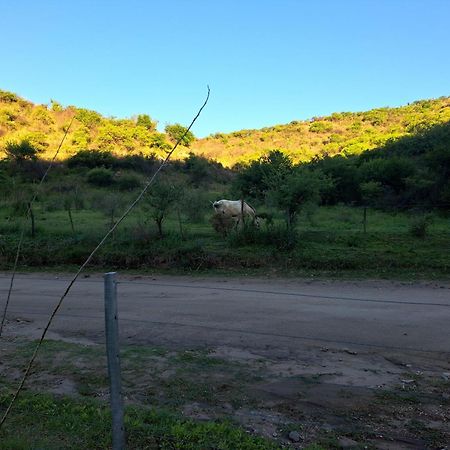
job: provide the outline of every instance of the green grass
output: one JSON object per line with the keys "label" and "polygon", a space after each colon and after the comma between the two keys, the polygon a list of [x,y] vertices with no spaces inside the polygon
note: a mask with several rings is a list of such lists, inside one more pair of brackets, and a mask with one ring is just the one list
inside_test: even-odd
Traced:
{"label": "green grass", "polygon": [[[166,236],[162,239],[158,238],[154,224],[139,210],[134,211],[114,234],[92,261],[91,268],[103,271],[107,269],[147,271],[175,271],[193,273],[234,273],[275,274],[301,276],[365,277],[419,279],[448,279],[450,272],[450,253],[443,250],[450,247],[449,218],[435,214],[424,239],[414,237],[410,232],[412,216],[402,213],[391,213],[369,210],[367,216],[367,232],[363,233],[361,208],[337,206],[317,208],[314,213],[301,215],[297,227],[298,238],[287,245],[283,243],[286,238],[281,218],[275,218],[275,226],[279,231],[275,234],[264,226],[246,236],[226,239],[216,234],[208,222],[192,224],[183,218],[184,241],[180,236],[178,219],[169,216],[164,225]],[[83,210],[73,212],[76,233],[72,232],[66,211],[51,211],[35,208],[37,232],[33,239],[27,231],[20,261],[20,269],[57,270],[76,267],[84,261],[109,227],[109,218],[99,211]],[[10,217],[6,208],[0,211],[0,269],[7,270],[12,267],[17,246],[20,227],[18,220]]]}
{"label": "green grass", "polygon": [[[111,418],[107,405],[103,402],[87,399],[79,400],[67,397],[58,397],[42,394],[26,392],[22,394],[0,433],[0,450],[37,449],[104,449],[111,448],[110,426]],[[196,422],[165,411],[132,406],[127,406],[125,413],[125,423],[128,449],[228,449],[269,450],[279,448],[274,443],[259,437],[249,435],[242,429],[224,421],[208,422]],[[4,411],[10,397],[3,391],[0,395],[0,412]]]}

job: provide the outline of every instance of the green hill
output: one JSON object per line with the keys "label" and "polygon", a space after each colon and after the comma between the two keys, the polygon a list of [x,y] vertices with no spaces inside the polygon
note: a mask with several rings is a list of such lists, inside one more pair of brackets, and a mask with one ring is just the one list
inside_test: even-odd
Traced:
{"label": "green hill", "polygon": [[242,130],[227,134],[218,133],[197,141],[193,145],[193,150],[206,156],[217,160],[228,166],[240,162],[247,163],[260,157],[272,149],[279,149],[296,162],[306,162],[316,156],[357,155],[366,150],[382,147],[390,140],[419,133],[433,126],[450,121],[450,97],[441,97],[437,99],[416,101],[406,106],[395,108],[379,108],[364,112],[343,112],[324,117],[315,117],[309,120],[292,122],[285,125],[278,125],[257,130]]}
{"label": "green hill", "polygon": [[[4,154],[6,143],[28,141],[38,150],[40,158],[47,159],[52,157],[64,134],[65,129],[75,115],[75,119],[60,154],[60,159],[65,159],[81,150],[108,150],[119,156],[141,153],[145,155],[153,154],[160,155],[165,155],[165,150],[171,146],[171,137],[164,133],[159,133],[156,129],[156,122],[145,114],[128,119],[107,118],[94,111],[73,106],[64,107],[52,100],[49,105],[38,105],[24,99],[13,93],[0,90],[0,159]],[[187,155],[187,147],[182,147],[177,155],[182,156]]]}
{"label": "green hill", "polygon": [[[406,136],[413,136],[430,128],[450,121],[450,96],[436,99],[416,101],[406,106],[395,108],[379,108],[364,112],[344,112],[302,121],[294,121],[285,125],[277,125],[257,130],[242,130],[227,134],[219,133],[194,141],[190,147],[181,147],[176,156],[181,159],[186,157],[190,151],[218,161],[227,166],[254,160],[274,149],[279,149],[295,162],[306,162],[317,156],[358,155],[366,150],[383,147],[388,142]],[[118,156],[134,154],[148,154],[164,155],[171,142],[170,135],[156,131],[156,123],[147,114],[128,119],[107,118],[94,111],[72,106],[64,107],[52,100],[49,105],[37,105],[9,92],[0,90],[0,159],[8,142],[28,141],[40,152],[39,156],[44,159],[52,156],[73,116],[77,119],[73,123],[60,156],[62,160],[82,150],[108,150]]]}

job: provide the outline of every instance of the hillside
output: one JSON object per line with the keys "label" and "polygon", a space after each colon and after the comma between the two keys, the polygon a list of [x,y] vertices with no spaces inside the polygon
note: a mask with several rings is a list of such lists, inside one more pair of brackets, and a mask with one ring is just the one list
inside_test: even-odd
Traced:
{"label": "hillside", "polygon": [[[60,154],[60,159],[64,159],[82,150],[108,150],[119,156],[141,153],[145,155],[153,154],[160,155],[165,155],[165,150],[171,146],[171,140],[169,136],[156,130],[156,122],[145,114],[128,119],[107,118],[94,111],[72,106],[64,107],[57,102],[51,101],[49,105],[34,104],[13,93],[0,90],[0,159],[4,154],[5,145],[9,142],[29,141],[39,152],[39,157],[48,159],[52,157],[64,134],[65,129],[75,115],[74,120]],[[179,157],[187,155],[188,151],[187,147],[181,147],[178,153]]]}
{"label": "hillside", "polygon": [[[336,113],[326,117],[317,117],[304,121],[294,121],[285,125],[277,125],[259,130],[242,130],[227,134],[218,133],[193,142],[190,147],[180,147],[177,158],[185,158],[190,151],[218,161],[227,166],[240,162],[249,162],[274,149],[280,149],[295,162],[308,161],[317,155],[356,155],[368,149],[381,147],[389,140],[407,136],[412,136],[433,126],[450,121],[450,96],[437,99],[417,101],[409,105],[397,108],[379,108],[364,112],[352,113],[348,112]],[[76,116],[60,155],[62,160],[82,150],[108,150],[119,156],[134,154],[148,154],[164,155],[171,142],[170,135],[156,131],[156,123],[147,114],[128,119],[107,118],[94,111],[72,106],[64,107],[52,100],[49,105],[37,105],[9,92],[0,90],[0,159],[3,155],[6,143],[27,140],[40,151],[39,156],[48,159],[53,155],[72,117]]]}
{"label": "hillside", "polygon": [[227,134],[218,133],[197,141],[193,145],[194,151],[219,161],[229,166],[237,162],[248,162],[257,158],[273,149],[279,149],[292,158],[295,162],[308,161],[317,155],[326,155],[333,156],[338,154],[349,155],[359,154],[366,150],[383,146],[388,140],[415,134],[436,125],[450,121],[450,96],[437,99],[417,101],[406,106],[395,108],[379,108],[364,112],[343,112],[324,117],[317,117],[304,121],[294,121],[286,125],[278,125],[257,130],[242,130]]}

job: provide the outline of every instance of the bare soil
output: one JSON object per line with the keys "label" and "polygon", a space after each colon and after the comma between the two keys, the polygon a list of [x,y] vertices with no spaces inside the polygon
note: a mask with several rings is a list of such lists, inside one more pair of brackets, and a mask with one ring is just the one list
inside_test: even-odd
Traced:
{"label": "bare soil", "polygon": [[[416,299],[411,285],[367,283],[366,299],[389,301],[381,292],[395,292],[395,300],[412,308],[395,322],[397,303],[375,303],[357,308],[354,300],[336,310],[336,305],[320,306],[332,285],[324,283],[320,300],[314,297],[321,282],[301,287],[304,294],[310,286],[311,297],[301,303],[303,312],[312,320],[318,314],[317,328],[327,313],[345,314],[348,320],[357,315],[363,322],[363,329],[351,339],[343,334],[345,330],[337,327],[335,338],[320,339],[327,331],[319,328],[317,334],[307,339],[289,338],[290,329],[286,319],[286,329],[273,330],[278,315],[270,301],[264,311],[251,305],[256,315],[262,314],[273,318],[254,335],[247,332],[255,328],[256,318],[246,319],[247,333],[233,334],[233,324],[222,321],[222,329],[214,331],[218,303],[197,305],[209,318],[211,329],[197,328],[189,322],[184,322],[184,342],[180,337],[183,333],[173,330],[174,316],[166,311],[177,311],[176,323],[181,323],[180,314],[193,318],[197,306],[180,309],[183,297],[178,297],[178,290],[154,286],[152,294],[152,310],[165,314],[171,326],[154,324],[145,334],[138,322],[122,327],[122,366],[125,402],[172,409],[196,420],[229,419],[253,433],[276,440],[281,447],[303,448],[315,442],[327,448],[426,449],[447,449],[450,439],[450,354],[440,349],[449,343],[435,342],[425,334],[423,339],[408,325],[417,320],[417,333],[421,330],[420,323],[415,317],[418,299],[424,304],[423,317],[430,327],[440,329],[440,320],[430,310],[441,306],[442,321],[449,317],[445,302],[448,285],[415,286]],[[101,334],[92,322],[74,324],[63,327],[62,322],[51,331],[27,383],[27,389],[63,394],[108,398],[106,362]],[[36,309],[36,315],[9,313],[4,335],[0,341],[0,383],[10,389],[16,386],[42,327],[42,319]],[[386,308],[386,319],[399,336],[391,342],[387,332],[378,342],[367,323],[379,313],[373,306]],[[364,297],[347,283],[333,287],[340,297],[351,296],[360,299]],[[125,317],[130,317],[134,309],[144,311],[136,295]],[[299,292],[299,287],[293,282],[285,282],[283,292]],[[196,294],[211,299],[223,294],[199,289]],[[256,294],[247,292],[255,287],[240,283],[253,303]],[[84,309],[93,317],[95,308],[87,302]],[[307,309],[315,302],[322,309],[313,313]],[[265,281],[259,287],[268,292],[269,285]],[[292,299],[289,295],[286,301],[292,307]],[[270,290],[279,288],[272,283]],[[420,342],[431,344],[426,348]],[[379,329],[384,326],[380,318]],[[406,341],[401,341],[404,332]]]}

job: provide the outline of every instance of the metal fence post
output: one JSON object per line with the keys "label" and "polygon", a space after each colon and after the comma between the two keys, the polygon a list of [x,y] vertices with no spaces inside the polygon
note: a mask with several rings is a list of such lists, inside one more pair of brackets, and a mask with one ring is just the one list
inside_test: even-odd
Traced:
{"label": "metal fence post", "polygon": [[110,399],[112,415],[112,450],[121,450],[125,449],[125,440],[124,417],[120,369],[119,343],[118,334],[117,299],[117,285],[114,272],[104,274],[105,323],[107,359],[110,384]]}

